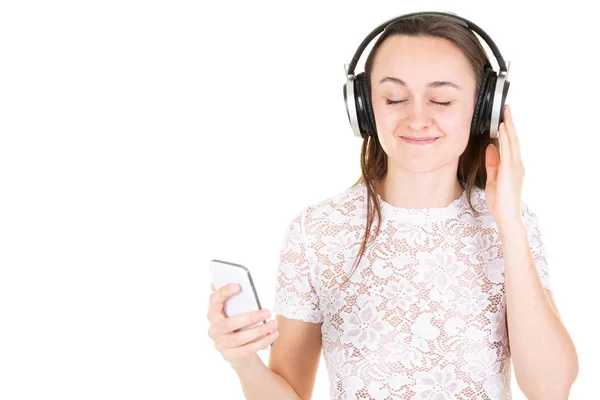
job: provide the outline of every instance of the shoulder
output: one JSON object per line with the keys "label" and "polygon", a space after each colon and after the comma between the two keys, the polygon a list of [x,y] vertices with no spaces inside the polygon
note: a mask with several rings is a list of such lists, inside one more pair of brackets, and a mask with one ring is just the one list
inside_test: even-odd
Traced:
{"label": "shoulder", "polygon": [[365,194],[364,185],[361,184],[349,187],[337,192],[307,206],[304,210],[307,216],[312,219],[329,220],[334,223],[344,219],[352,211],[361,207],[365,199],[364,194]]}
{"label": "shoulder", "polygon": [[358,221],[362,221],[361,217],[366,218],[366,192],[364,184],[358,184],[340,190],[334,193],[308,204],[301,209],[295,212],[292,223],[304,233],[315,233],[315,230],[323,230],[323,228],[331,231],[332,227],[345,225],[349,222],[353,225]]}

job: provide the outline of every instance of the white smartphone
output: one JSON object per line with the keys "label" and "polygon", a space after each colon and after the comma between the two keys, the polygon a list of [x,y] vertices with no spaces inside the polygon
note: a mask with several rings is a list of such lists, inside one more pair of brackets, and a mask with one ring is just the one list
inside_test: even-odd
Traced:
{"label": "white smartphone", "polygon": [[[226,300],[224,304],[224,312],[227,317],[243,314],[262,309],[258,295],[250,272],[245,266],[225,261],[213,259],[209,264],[212,280],[216,290],[222,287],[234,283],[240,285],[241,289],[240,291]],[[265,320],[246,326],[235,331],[247,330],[265,323]],[[271,348],[273,343],[262,349],[267,350]],[[251,342],[257,341],[265,336],[260,336]]]}

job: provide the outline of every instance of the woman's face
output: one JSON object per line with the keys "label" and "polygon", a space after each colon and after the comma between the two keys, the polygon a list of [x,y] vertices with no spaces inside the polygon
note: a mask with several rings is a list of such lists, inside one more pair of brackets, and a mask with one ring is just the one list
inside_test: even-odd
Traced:
{"label": "woman's face", "polygon": [[[475,103],[475,77],[467,58],[460,49],[447,39],[431,37],[413,37],[396,35],[385,39],[376,56],[371,74],[371,97],[379,140],[388,157],[388,161],[412,172],[428,172],[456,162],[467,146]],[[436,138],[433,142],[411,142],[409,139]],[[396,104],[387,103],[401,101]],[[450,103],[445,105],[437,103]]]}

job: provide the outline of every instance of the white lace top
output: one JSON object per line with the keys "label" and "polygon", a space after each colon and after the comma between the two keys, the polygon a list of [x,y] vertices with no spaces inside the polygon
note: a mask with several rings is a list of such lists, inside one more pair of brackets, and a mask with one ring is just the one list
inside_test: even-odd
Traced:
{"label": "white lace top", "polygon": [[[496,224],[486,207],[484,190],[473,187],[472,205],[482,213],[476,216],[469,207],[465,190],[460,198],[443,208],[409,209],[395,207],[379,198],[382,208],[381,230],[375,242],[368,246],[361,262],[346,285],[340,286],[352,267],[361,245],[366,225],[366,185],[361,183],[328,199],[306,207],[292,221],[285,237],[276,278],[275,314],[312,323],[322,323],[323,354],[330,381],[331,399],[401,399],[405,400],[480,399],[511,399],[510,354],[506,325],[503,253]],[[530,247],[543,286],[551,290],[543,243],[535,214],[522,201],[522,217],[527,228]],[[378,223],[375,216],[372,233]]]}

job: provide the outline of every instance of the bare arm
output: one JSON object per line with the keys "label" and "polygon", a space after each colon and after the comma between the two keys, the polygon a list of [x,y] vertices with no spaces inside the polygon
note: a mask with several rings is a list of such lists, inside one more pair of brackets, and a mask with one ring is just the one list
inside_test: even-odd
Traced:
{"label": "bare arm", "polygon": [[246,399],[250,400],[270,398],[285,400],[311,400],[321,353],[321,324],[311,323],[293,319],[277,316],[279,336],[273,344],[270,354],[269,367],[266,366],[257,354],[253,354],[251,361],[242,366],[237,366],[233,368],[240,380]]}
{"label": "bare arm", "polygon": [[321,323],[314,323],[277,316],[279,327],[280,336],[273,346],[269,361],[269,368],[288,382],[302,400],[311,400],[322,349]]}
{"label": "bare arm", "polygon": [[277,374],[271,371],[264,363],[257,354],[254,353],[253,360],[248,366],[242,367],[233,367],[238,376],[246,399],[250,400],[270,398],[285,400],[299,400],[300,398],[287,381]]}
{"label": "bare arm", "polygon": [[567,399],[571,387],[578,373],[578,357],[573,343],[559,315],[551,293],[544,289],[537,272],[528,243],[526,229],[520,221],[509,229],[501,232],[505,260],[507,319],[509,338],[516,380],[524,394],[530,399]]}

